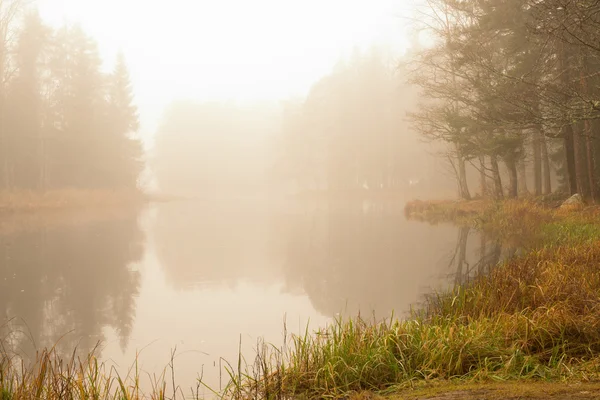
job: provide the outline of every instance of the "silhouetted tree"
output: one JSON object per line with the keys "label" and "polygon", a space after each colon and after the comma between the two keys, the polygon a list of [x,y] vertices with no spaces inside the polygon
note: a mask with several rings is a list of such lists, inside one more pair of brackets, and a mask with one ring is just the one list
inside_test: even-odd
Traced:
{"label": "silhouetted tree", "polygon": [[26,13],[23,19],[18,18],[24,3],[18,0],[0,1],[0,157],[1,189],[47,189],[69,187],[135,189],[142,166],[142,150],[140,141],[134,136],[139,124],[128,73],[123,55],[119,55],[113,73],[107,75],[100,70],[102,64],[95,41],[85,34],[81,28],[65,26],[55,31],[45,26],[36,11]]}
{"label": "silhouetted tree", "polygon": [[16,72],[8,87],[9,102],[7,106],[8,113],[5,120],[7,144],[11,151],[6,156],[10,168],[8,172],[9,185],[23,188],[36,189],[45,187],[44,177],[46,154],[42,126],[42,110],[45,105],[40,95],[42,86],[44,57],[50,37],[50,31],[42,22],[37,13],[30,13],[26,17],[19,35],[14,55]]}
{"label": "silhouetted tree", "polygon": [[313,85],[304,101],[286,104],[282,131],[283,141],[282,164],[290,179],[295,179],[302,189],[328,189],[332,191],[391,189],[405,188],[414,170],[414,163],[419,155],[406,133],[408,127],[404,120],[404,115],[416,97],[414,88],[403,86],[385,51],[374,48],[366,52],[355,51],[348,60],[340,61],[330,74],[322,78]]}

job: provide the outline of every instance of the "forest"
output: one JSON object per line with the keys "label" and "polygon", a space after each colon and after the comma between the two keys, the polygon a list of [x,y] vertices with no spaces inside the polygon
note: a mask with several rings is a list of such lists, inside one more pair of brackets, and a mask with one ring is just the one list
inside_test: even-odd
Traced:
{"label": "forest", "polygon": [[45,190],[66,188],[87,189],[135,189],[142,164],[142,145],[134,136],[138,126],[138,118],[124,56],[119,55],[112,71],[105,73],[96,43],[79,26],[67,26],[54,30],[44,24],[37,12],[30,10],[22,0],[0,1],[0,128],[0,190]]}
{"label": "forest", "polygon": [[[427,0],[417,24],[432,37],[434,45],[416,50],[407,65],[409,81],[421,89],[421,106],[410,117],[414,127],[423,137],[446,144],[444,156],[450,161],[456,173],[460,198],[469,199],[472,195],[467,183],[465,164],[471,164],[479,171],[480,193],[496,198],[513,197],[531,192],[535,195],[552,193],[552,168],[556,172],[561,190],[570,194],[579,193],[586,199],[596,200],[599,188],[600,148],[597,133],[600,128],[600,83],[598,72],[600,57],[600,4],[596,1],[541,0]],[[527,169],[533,173],[533,187],[527,188]],[[500,163],[505,167],[505,174],[500,171]]]}
{"label": "forest", "polygon": [[[284,108],[282,174],[304,181],[304,187],[318,187],[320,182],[330,189],[406,189],[409,179],[423,167],[422,141],[433,143],[437,157],[447,163],[456,180],[458,196],[466,200],[479,195],[497,198],[549,194],[555,190],[570,194],[579,193],[591,201],[598,197],[600,166],[600,144],[595,134],[600,128],[600,82],[598,74],[600,43],[600,3],[592,1],[548,0],[428,0],[421,3],[414,19],[414,35],[411,48],[399,60],[387,57],[381,51],[357,52],[312,87],[307,98],[299,102],[288,102]],[[471,187],[475,181],[479,183],[477,190]]]}
{"label": "forest", "polygon": [[[449,180],[439,174],[439,163],[447,164],[460,198],[538,196],[558,191],[568,194],[579,193],[588,200],[597,200],[600,188],[600,145],[596,133],[600,128],[600,46],[600,4],[594,1],[550,0],[426,0],[419,3],[414,19],[412,45],[400,58],[383,47],[355,50],[310,88],[306,96],[284,100],[276,107],[245,107],[178,102],[168,109],[157,134],[158,158],[153,166],[158,181],[211,188],[223,187],[218,182],[249,187],[249,179],[266,180],[252,187],[292,181],[299,190],[407,190],[414,182],[427,181],[430,188],[443,189]],[[2,2],[0,26],[0,189],[112,188],[137,188],[139,174],[144,168],[142,144],[135,136],[139,123],[124,55],[120,54],[112,70],[107,72],[95,42],[78,26],[49,29],[35,12],[26,11],[22,0]],[[439,158],[433,162],[429,150]]]}

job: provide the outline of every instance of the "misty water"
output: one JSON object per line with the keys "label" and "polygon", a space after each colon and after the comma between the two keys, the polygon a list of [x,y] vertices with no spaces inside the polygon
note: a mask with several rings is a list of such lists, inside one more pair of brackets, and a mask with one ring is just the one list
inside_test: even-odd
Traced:
{"label": "misty water", "polygon": [[240,340],[244,356],[251,363],[258,337],[280,346],[283,341],[284,322],[290,334],[324,326],[336,317],[361,315],[381,319],[394,315],[401,316],[424,299],[426,295],[486,271],[503,256],[499,244],[473,231],[448,224],[435,225],[405,220],[402,204],[370,204],[362,201],[329,203],[321,201],[276,202],[254,199],[230,201],[222,200],[181,201],[150,205],[143,209],[90,215],[82,213],[52,218],[18,220],[0,232],[0,296],[2,337],[9,348],[26,359],[33,357],[36,349],[56,344],[60,354],[70,355],[75,347],[82,356],[93,349],[101,358],[124,374],[137,358],[142,372],[160,375],[174,353],[176,381],[188,390],[202,373],[204,381],[216,389],[227,381],[219,372],[224,359],[236,364]]}

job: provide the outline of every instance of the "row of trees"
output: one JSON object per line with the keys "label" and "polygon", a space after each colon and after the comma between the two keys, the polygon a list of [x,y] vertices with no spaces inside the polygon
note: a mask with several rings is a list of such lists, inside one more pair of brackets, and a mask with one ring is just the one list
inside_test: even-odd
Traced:
{"label": "row of trees", "polygon": [[46,189],[67,187],[90,188],[135,188],[141,168],[142,147],[139,141],[133,135],[138,126],[137,110],[132,102],[132,93],[127,69],[122,54],[118,58],[112,73],[104,73],[96,44],[80,27],[64,27],[54,30],[45,25],[37,13],[25,9],[23,0],[0,1],[0,113],[0,189]]}
{"label": "row of trees", "polygon": [[408,135],[409,128],[404,115],[417,103],[417,93],[414,87],[405,84],[398,78],[396,63],[383,49],[374,48],[363,52],[356,50],[348,59],[340,61],[330,74],[321,79],[313,85],[306,98],[288,101],[284,104],[281,140],[279,146],[281,150],[277,171],[283,178],[295,181],[301,190],[312,189],[346,190],[361,189],[405,189],[411,179],[420,177],[428,167],[424,161],[427,157],[415,136]]}
{"label": "row of trees", "polygon": [[[554,163],[564,190],[593,200],[598,198],[600,187],[600,145],[597,134],[600,130],[600,77],[597,72],[600,63],[600,3],[594,0],[428,0],[418,20],[434,40],[434,45],[414,51],[412,64],[407,65],[410,82],[419,86],[424,99],[419,110],[411,115],[414,126],[424,137],[447,144],[446,156],[455,168],[460,197],[471,198],[466,175],[468,163],[480,170],[481,194],[514,197],[527,190],[525,168],[531,164],[533,173],[533,192],[537,195],[552,192],[551,170]],[[500,163],[506,167],[507,174],[500,173]],[[508,184],[502,182],[507,176]]]}

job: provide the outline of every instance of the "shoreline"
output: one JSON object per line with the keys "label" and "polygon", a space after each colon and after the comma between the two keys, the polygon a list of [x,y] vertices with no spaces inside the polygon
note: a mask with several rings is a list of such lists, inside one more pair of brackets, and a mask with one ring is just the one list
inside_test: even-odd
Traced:
{"label": "shoreline", "polygon": [[181,197],[158,193],[150,193],[139,190],[115,190],[93,189],[59,189],[46,191],[20,190],[0,191],[0,215],[14,214],[41,213],[47,212],[102,209],[137,206],[149,203],[157,203],[168,202],[182,199]]}
{"label": "shoreline", "polygon": [[[554,383],[559,391],[569,392],[563,382],[576,383],[600,380],[600,282],[596,267],[600,264],[600,210],[599,206],[559,207],[562,199],[486,201],[420,201],[406,203],[406,218],[429,223],[455,223],[491,233],[503,241],[514,241],[515,236],[520,238],[521,253],[499,264],[491,273],[444,293],[433,293],[424,308],[413,312],[412,318],[402,321],[388,321],[375,324],[358,318],[337,321],[317,334],[307,333],[296,338],[287,354],[266,351],[257,358],[261,360],[279,358],[277,362],[264,365],[262,376],[252,378],[244,374],[233,386],[247,395],[256,393],[315,398],[327,396],[342,397],[349,393],[374,392],[386,398],[431,398],[419,393],[419,386],[441,385],[443,393],[458,391],[476,392],[492,382],[506,381],[498,386],[508,389],[499,398],[518,397],[516,388],[541,381]],[[533,390],[532,398],[549,398],[540,385],[539,390]],[[594,388],[594,397],[600,395],[600,388]]]}
{"label": "shoreline", "polygon": [[147,201],[147,195],[141,191],[119,190],[98,190],[76,189],[59,189],[61,190],[38,191],[18,190],[0,191],[0,214],[34,213],[38,212],[57,211],[80,209],[106,208],[110,207],[129,206],[142,204]]}

